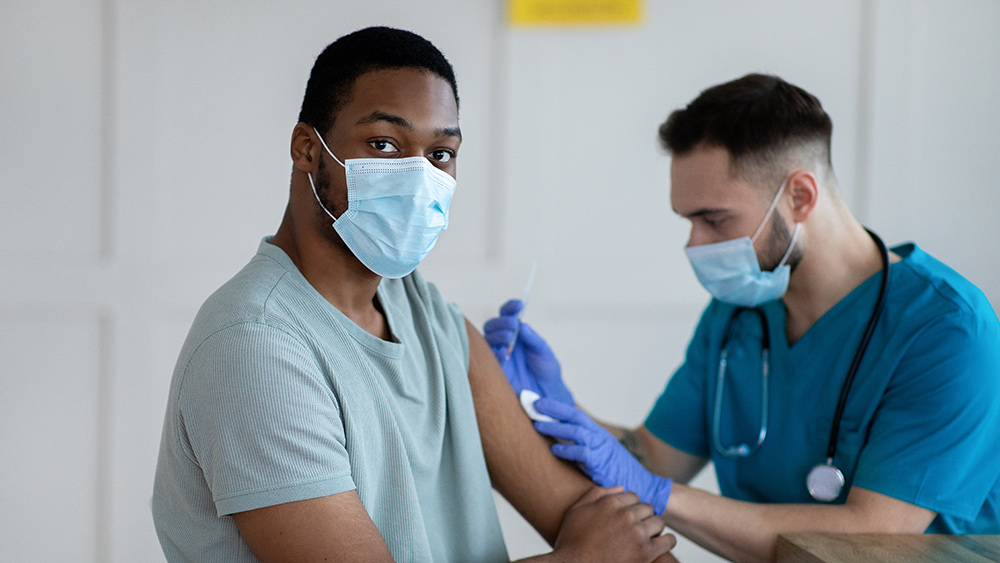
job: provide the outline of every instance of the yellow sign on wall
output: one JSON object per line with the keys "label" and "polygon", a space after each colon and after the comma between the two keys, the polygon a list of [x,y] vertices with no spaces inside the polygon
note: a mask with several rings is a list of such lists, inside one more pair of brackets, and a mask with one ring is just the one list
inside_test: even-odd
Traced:
{"label": "yellow sign on wall", "polygon": [[513,25],[616,25],[640,23],[642,18],[642,0],[508,0],[508,18]]}

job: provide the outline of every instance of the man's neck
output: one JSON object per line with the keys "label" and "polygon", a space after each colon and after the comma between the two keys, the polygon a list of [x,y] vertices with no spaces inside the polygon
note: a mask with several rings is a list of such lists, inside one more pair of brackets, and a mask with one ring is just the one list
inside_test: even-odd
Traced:
{"label": "man's neck", "polygon": [[313,226],[296,225],[290,213],[286,212],[282,222],[271,242],[286,253],[309,284],[332,305],[367,332],[387,340],[391,337],[388,325],[382,312],[375,302],[376,292],[382,278],[368,269],[347,249],[339,246],[322,237]]}
{"label": "man's neck", "polygon": [[882,260],[877,245],[864,228],[850,216],[835,224],[835,228],[810,233],[807,250],[792,276],[784,300],[786,307],[786,335],[789,345],[793,344],[807,332],[822,316],[860,284],[882,268]]}

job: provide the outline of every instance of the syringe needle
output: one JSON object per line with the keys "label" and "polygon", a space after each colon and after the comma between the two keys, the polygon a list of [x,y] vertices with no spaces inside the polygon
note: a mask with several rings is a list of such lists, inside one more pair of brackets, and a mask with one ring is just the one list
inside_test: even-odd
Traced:
{"label": "syringe needle", "polygon": [[522,299],[522,307],[517,316],[518,322],[514,329],[514,334],[508,346],[505,360],[510,358],[514,348],[517,339],[519,335],[520,325],[520,319],[525,309],[532,290],[533,285],[538,264],[538,260],[534,259],[527,280],[523,288]]}

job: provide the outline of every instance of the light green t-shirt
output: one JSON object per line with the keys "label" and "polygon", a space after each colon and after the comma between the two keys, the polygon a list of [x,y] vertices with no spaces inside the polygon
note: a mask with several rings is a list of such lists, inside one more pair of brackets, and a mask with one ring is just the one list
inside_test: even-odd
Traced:
{"label": "light green t-shirt", "polygon": [[266,238],[249,264],[207,300],[198,314],[182,350],[173,377],[163,431],[152,502],[155,526],[168,561],[256,561],[232,522],[231,513],[355,490],[397,561],[507,561],[480,440],[468,379],[468,340],[463,316],[416,272],[400,280],[382,280],[377,293],[393,336],[391,343],[367,333],[330,304],[303,277],[289,258]]}

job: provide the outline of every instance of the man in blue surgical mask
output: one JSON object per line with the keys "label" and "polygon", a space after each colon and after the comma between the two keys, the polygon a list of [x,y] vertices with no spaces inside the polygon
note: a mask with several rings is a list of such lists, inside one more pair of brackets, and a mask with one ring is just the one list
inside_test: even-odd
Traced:
{"label": "man in blue surgical mask", "polygon": [[669,561],[674,540],[652,508],[621,488],[601,488],[549,454],[545,440],[533,431],[483,338],[416,268],[447,226],[461,142],[456,78],[445,56],[424,38],[404,30],[378,27],[357,31],[333,42],[316,59],[290,140],[291,178],[287,208],[275,235],[264,237],[250,262],[206,301],[195,320],[177,362],[168,401],[152,501],[153,520],[168,562],[376,561],[508,562],[491,488],[501,492],[555,548],[537,561]]}
{"label": "man in blue surgical mask", "polygon": [[[1000,323],[984,295],[967,280],[911,243],[888,248],[853,217],[840,195],[830,158],[831,120],[815,97],[777,77],[753,74],[705,90],[685,108],[672,113],[659,130],[662,146],[671,154],[671,205],[691,226],[686,252],[697,277],[713,297],[695,330],[682,365],[670,379],[642,426],[633,430],[595,422],[574,404],[552,352],[532,327],[518,322],[519,301],[505,303],[498,318],[487,321],[485,333],[516,392],[539,398],[530,404],[537,431],[560,440],[551,447],[554,455],[574,462],[599,485],[624,485],[664,516],[669,526],[716,553],[733,560],[768,560],[774,557],[777,534],[798,531],[1000,534]],[[715,464],[721,496],[684,485],[709,462]],[[508,360],[508,344],[518,335]]]}

